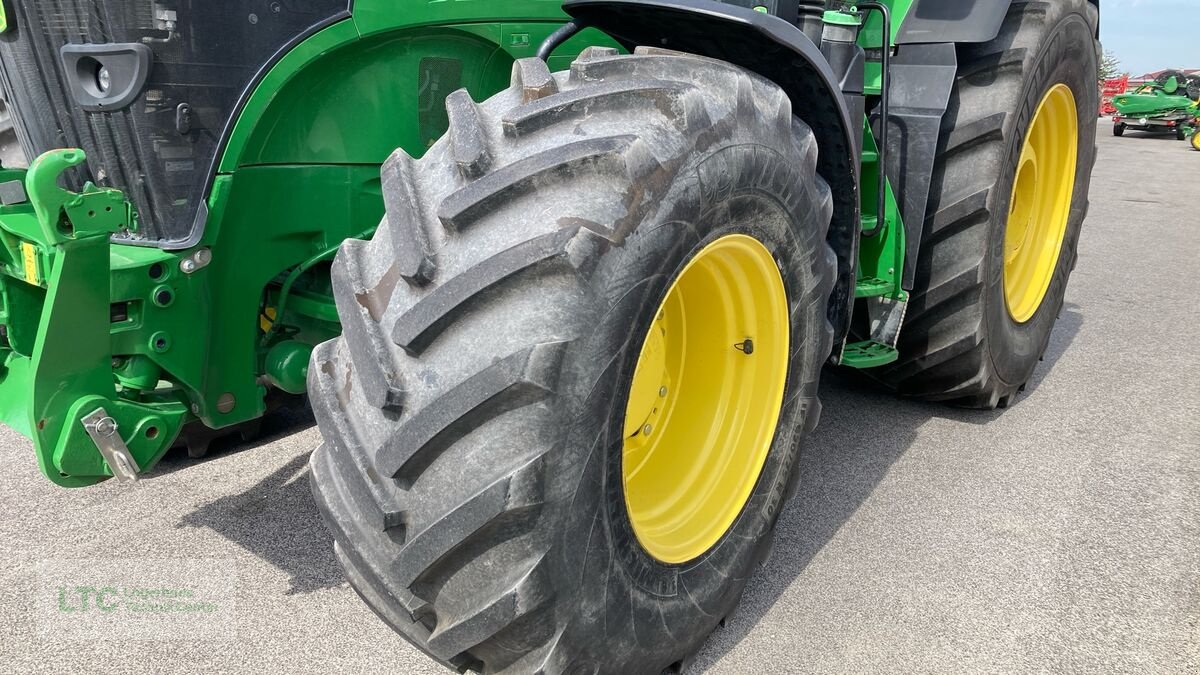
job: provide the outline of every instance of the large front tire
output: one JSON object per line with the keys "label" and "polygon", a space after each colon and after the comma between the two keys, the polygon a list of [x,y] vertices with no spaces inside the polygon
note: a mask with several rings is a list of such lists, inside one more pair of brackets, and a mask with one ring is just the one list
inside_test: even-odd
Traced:
{"label": "large front tire", "polygon": [[[998,35],[991,43],[960,46],[958,75],[944,120],[914,287],[899,344],[901,359],[876,375],[903,395],[980,408],[1004,407],[1024,387],[1045,350],[1064,299],[1067,280],[1075,264],[1079,234],[1088,206],[1088,192],[1095,155],[1097,93],[1097,9],[1086,0],[1039,2],[1014,1]],[[1061,192],[1060,197],[1040,206],[1041,195]],[[1112,132],[1119,137],[1125,128],[1118,123]],[[1021,252],[1035,252],[1024,261]]]}
{"label": "large front tire", "polygon": [[[816,174],[816,141],[776,85],[721,62],[654,51],[630,57],[597,48],[584,53],[568,73],[550,74],[539,60],[517,62],[513,87],[478,106],[460,91],[447,100],[451,131],[418,162],[399,152],[383,167],[383,186],[389,213],[373,242],[346,242],[332,272],[345,336],[314,351],[309,390],[325,442],[311,458],[314,491],[350,582],[384,620],[431,656],[454,667],[513,673],[658,673],[686,660],[736,604],[746,581],[768,549],[770,535],[795,476],[799,439],[818,419],[817,380],[833,339],[826,313],[836,262],[825,240],[833,206],[830,189]],[[779,283],[784,350],[769,428],[750,471],[738,504],[719,504],[730,524],[692,530],[692,537],[662,538],[653,503],[640,531],[626,489],[631,385],[663,303],[694,263],[727,245],[749,253],[745,267],[733,257],[710,258],[713,277],[759,269],[763,283]],[[696,307],[716,311],[723,330],[687,327],[689,348],[717,350],[721,358],[748,365],[780,348],[738,321],[754,298],[716,282]],[[711,416],[700,406],[681,423],[696,428],[728,416],[744,417],[748,407],[715,398]],[[684,372],[679,389],[703,393],[702,382]],[[666,435],[671,419],[655,419],[653,433]],[[648,395],[671,398],[666,385]]]}

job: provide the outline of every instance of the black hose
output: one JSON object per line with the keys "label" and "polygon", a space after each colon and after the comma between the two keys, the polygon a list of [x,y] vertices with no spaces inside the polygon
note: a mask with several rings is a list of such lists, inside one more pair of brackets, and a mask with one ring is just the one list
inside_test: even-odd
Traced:
{"label": "black hose", "polygon": [[539,47],[536,55],[540,60],[547,61],[553,51],[584,28],[584,25],[576,20],[572,20],[562,26],[553,32]]}

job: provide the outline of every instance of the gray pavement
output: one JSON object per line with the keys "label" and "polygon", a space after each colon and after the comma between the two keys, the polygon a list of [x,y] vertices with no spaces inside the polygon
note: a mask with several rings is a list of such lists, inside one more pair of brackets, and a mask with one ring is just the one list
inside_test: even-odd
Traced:
{"label": "gray pavement", "polygon": [[[928,672],[1038,671],[1196,673],[1200,666],[1200,351],[1190,339],[1200,290],[1196,270],[1200,154],[1166,137],[1111,137],[1108,120],[1100,120],[1100,154],[1080,259],[1047,355],[1025,395],[1003,414],[967,412],[895,399],[842,374],[828,373],[823,386],[825,414],[803,457],[801,493],[782,516],[774,554],[750,583],[738,613],[710,638],[696,666],[714,673],[923,671]],[[138,672],[191,671],[444,673],[377,620],[342,580],[309,490],[305,459],[320,436],[303,415],[272,423],[264,441],[224,445],[203,461],[173,454],[137,487],[108,484],[85,490],[59,490],[38,474],[28,442],[8,430],[0,431],[0,562],[0,671]],[[63,641],[41,629],[32,606],[46,594],[35,568],[39,561],[74,558],[220,558],[237,580],[235,640],[200,641],[181,633],[175,639]]]}

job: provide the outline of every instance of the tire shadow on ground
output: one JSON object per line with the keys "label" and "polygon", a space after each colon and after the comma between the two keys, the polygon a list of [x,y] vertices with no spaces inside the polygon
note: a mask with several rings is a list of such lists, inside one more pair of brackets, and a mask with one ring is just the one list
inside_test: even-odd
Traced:
{"label": "tire shadow on ground", "polygon": [[[796,497],[786,506],[778,524],[773,552],[749,583],[738,609],[707,641],[689,672],[703,672],[713,667],[755,629],[801,573],[869,497],[895,463],[915,441],[918,429],[932,417],[984,425],[1005,412],[1001,410],[987,411],[958,409],[942,405],[898,398],[857,373],[827,368],[821,381],[822,420],[802,448],[798,470],[800,474]],[[1026,392],[1017,397],[1012,406],[1016,406],[1044,380],[1083,326],[1083,317],[1077,306],[1067,302],[1063,308],[1043,359],[1028,383]]]}
{"label": "tire shadow on ground", "polygon": [[[179,528],[201,527],[210,529],[288,575],[290,587],[286,594],[303,594],[344,584],[344,578],[334,556],[330,537],[313,500],[307,463],[310,453],[305,452],[296,456],[246,490],[221,497],[200,507],[180,520]],[[282,438],[309,428],[315,423],[310,409],[280,410],[264,418],[260,434],[251,442],[241,442],[236,434],[214,440],[206,456],[198,459],[189,458],[184,448],[174,448],[152,475],[161,475],[194,467],[200,463],[217,462],[230,458],[234,453],[267,452],[270,445]],[[278,462],[277,456],[264,457],[263,462]]]}
{"label": "tire shadow on ground", "polygon": [[[714,665],[752,631],[801,572],[871,494],[889,470],[914,442],[920,426],[933,417],[986,425],[1004,411],[973,411],[897,398],[860,375],[827,368],[821,385],[822,419],[801,453],[799,491],[780,518],[790,526],[779,530],[773,552],[748,587],[741,605],[723,628],[717,630],[699,654],[695,666],[700,671]],[[214,500],[181,519],[180,527],[207,527],[290,576],[289,594],[306,593],[340,585],[345,582],[330,545],[330,538],[312,497],[307,466],[308,452],[297,456],[247,490]],[[312,426],[311,411],[286,410],[264,418],[261,436],[249,443],[235,441],[236,437],[215,440],[207,457],[191,460],[181,448],[169,453],[151,475],[162,475],[264,447],[283,437]],[[1028,383],[1027,392],[1014,402],[1015,407],[1046,378],[1084,323],[1077,305],[1065,304],[1043,360]]]}

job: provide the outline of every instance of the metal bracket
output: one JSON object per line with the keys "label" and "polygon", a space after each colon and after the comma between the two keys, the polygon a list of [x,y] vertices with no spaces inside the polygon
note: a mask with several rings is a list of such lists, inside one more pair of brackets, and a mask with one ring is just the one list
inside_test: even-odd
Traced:
{"label": "metal bracket", "polygon": [[118,432],[118,425],[102,406],[80,419],[86,431],[120,483],[137,482],[140,469]]}
{"label": "metal bracket", "polygon": [[886,297],[872,297],[866,299],[869,319],[871,341],[882,344],[894,349],[897,347],[899,337],[907,309],[907,301],[893,299]]}

